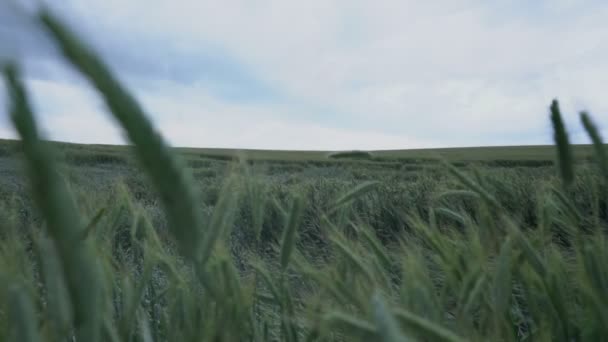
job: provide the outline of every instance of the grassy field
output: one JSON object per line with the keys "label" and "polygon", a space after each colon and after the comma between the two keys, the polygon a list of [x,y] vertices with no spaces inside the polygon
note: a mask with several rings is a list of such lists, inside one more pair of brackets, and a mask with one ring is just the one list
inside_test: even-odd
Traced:
{"label": "grassy field", "polygon": [[[556,156],[554,147],[547,145],[535,145],[533,146],[504,146],[448,148],[366,151],[370,156],[346,156],[342,158],[335,158],[335,154],[350,152],[348,151],[298,151],[276,150],[234,149],[208,148],[192,148],[178,147],[174,148],[174,153],[181,155],[186,158],[191,157],[197,157],[215,159],[243,159],[255,161],[316,161],[341,159],[352,160],[360,160],[373,159],[377,161],[399,161],[403,162],[430,159],[435,160],[443,159],[456,162],[494,161],[498,160],[513,161],[554,161]],[[55,142],[55,149],[76,153],[83,150],[88,154],[118,154],[122,155],[129,154],[129,146],[107,145],[84,145]],[[573,145],[572,149],[575,156],[578,160],[588,160],[593,157],[594,153],[592,145]],[[5,140],[0,139],[0,156],[6,155],[17,148],[15,141]]]}
{"label": "grassy field", "polygon": [[132,147],[46,143],[42,140],[16,65],[3,70],[10,100],[10,117],[21,141],[2,141],[0,148],[0,341],[529,341],[603,341],[608,335],[608,200],[608,161],[601,139],[587,113],[580,118],[594,145],[571,147],[556,100],[550,107],[556,147],[514,147],[397,151],[297,152],[168,148],[137,103],[93,53],[54,16],[42,11],[37,17],[69,62],[91,82],[129,138]]}

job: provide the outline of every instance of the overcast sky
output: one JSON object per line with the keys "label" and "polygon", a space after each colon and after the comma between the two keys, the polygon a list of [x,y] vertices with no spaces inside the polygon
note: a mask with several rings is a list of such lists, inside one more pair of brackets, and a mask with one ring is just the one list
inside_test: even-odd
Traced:
{"label": "overcast sky", "polygon": [[[608,1],[542,0],[359,1],[207,0],[46,0],[47,5],[63,18],[104,57],[117,76],[131,88],[170,143],[176,146],[289,149],[380,149],[488,145],[515,145],[552,143],[547,107],[553,98],[560,98],[571,133],[577,142],[587,142],[579,128],[577,112],[588,108],[598,123],[608,126]],[[59,59],[40,28],[6,4],[12,2],[31,9],[19,0],[4,0],[0,2],[0,59],[15,59],[21,63],[46,136],[50,139],[86,143],[123,143],[122,134],[88,84]],[[0,85],[0,138],[15,137],[7,117],[4,88]]]}

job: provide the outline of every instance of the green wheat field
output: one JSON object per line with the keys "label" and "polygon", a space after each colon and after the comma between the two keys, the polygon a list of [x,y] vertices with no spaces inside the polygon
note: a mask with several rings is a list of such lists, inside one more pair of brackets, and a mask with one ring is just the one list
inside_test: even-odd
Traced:
{"label": "green wheat field", "polygon": [[494,341],[608,341],[608,161],[603,143],[589,114],[581,113],[581,122],[593,145],[570,146],[557,100],[546,110],[554,130],[555,146],[501,147],[424,150],[324,152],[169,148],[130,93],[116,79],[97,55],[57,18],[43,10],[36,19],[46,29],[65,58],[96,89],[130,142],[130,146],[83,145],[46,142],[41,135],[16,63],[2,69],[11,107],[7,109],[20,141],[0,141],[0,341]]}

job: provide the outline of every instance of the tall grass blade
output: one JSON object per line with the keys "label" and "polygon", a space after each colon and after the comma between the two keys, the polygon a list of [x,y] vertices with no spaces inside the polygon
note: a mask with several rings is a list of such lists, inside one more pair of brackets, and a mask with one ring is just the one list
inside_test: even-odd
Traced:
{"label": "tall grass blade", "polygon": [[601,171],[604,177],[608,178],[608,158],[606,155],[605,147],[600,133],[597,127],[594,123],[590,116],[587,112],[580,112],[580,118],[587,133],[592,141],[595,152],[596,157]]}
{"label": "tall grass blade", "polygon": [[467,220],[464,216],[457,212],[450,209],[443,207],[439,207],[441,208],[436,208],[434,212],[438,215],[439,215],[452,220],[459,223],[461,225],[466,225],[467,221]]}
{"label": "tall grass blade", "polygon": [[486,202],[490,205],[495,208],[500,208],[500,205],[496,198],[481,186],[467,176],[455,167],[452,165],[444,161],[444,164],[450,172],[452,174],[464,185],[476,193]]}
{"label": "tall grass blade", "polygon": [[133,96],[123,87],[106,66],[83,42],[57,18],[47,10],[42,10],[39,16],[40,21],[50,34],[61,51],[68,61],[90,80],[104,98],[106,104],[114,116],[120,123],[135,146],[135,151],[144,169],[150,177],[159,194],[166,211],[171,229],[179,244],[182,253],[191,258],[198,259],[199,255],[199,248],[202,235],[202,224],[201,213],[199,208],[200,202],[190,177],[181,165],[146,116],[143,110]]}
{"label": "tall grass blade", "polygon": [[462,342],[466,341],[451,331],[443,327],[417,315],[404,309],[395,309],[394,312],[395,316],[407,326],[410,326],[425,336],[442,341],[457,342]]}
{"label": "tall grass blade", "polygon": [[250,266],[255,270],[256,274],[260,276],[262,281],[266,286],[271,293],[274,300],[276,304],[282,307],[283,303],[281,300],[282,296],[280,294],[279,290],[276,286],[271,277],[269,273],[263,266],[258,263],[254,263]]}
{"label": "tall grass blade", "polygon": [[74,323],[76,327],[79,341],[98,341],[100,333],[103,311],[102,279],[93,249],[89,241],[80,241],[84,228],[79,212],[62,179],[55,169],[51,153],[40,140],[37,126],[24,87],[19,80],[17,68],[9,64],[4,71],[5,79],[9,90],[11,103],[11,118],[22,140],[22,146],[28,165],[29,177],[33,186],[34,198],[47,223],[47,228],[57,247],[65,274],[74,312]]}
{"label": "tall grass blade", "polygon": [[330,241],[332,242],[333,246],[337,248],[344,257],[360,272],[366,277],[368,281],[373,282],[374,278],[370,270],[362,260],[362,256],[357,253],[351,248],[348,245],[345,238],[341,237],[337,235],[330,237]]}
{"label": "tall grass blade", "polygon": [[554,133],[554,140],[557,146],[559,171],[565,186],[569,187],[572,183],[574,179],[573,162],[574,162],[568,136],[559,106],[558,100],[553,100],[550,107],[551,117]]}
{"label": "tall grass blade", "polygon": [[107,208],[103,207],[92,217],[89,223],[88,223],[83,231],[83,234],[82,239],[85,239],[89,237],[105,213]]}
{"label": "tall grass blade", "polygon": [[523,254],[523,255],[534,271],[543,279],[547,274],[547,268],[544,260],[528,239],[510,220],[506,220],[507,224],[510,225],[508,229],[512,236],[515,244]]}
{"label": "tall grass blade", "polygon": [[512,243],[510,237],[507,237],[507,239],[503,244],[497,262],[494,281],[494,296],[495,312],[501,317],[505,316],[510,303],[512,284],[511,270],[512,262]]}
{"label": "tall grass blade", "polygon": [[39,263],[46,292],[47,310],[49,316],[54,327],[55,333],[64,338],[66,337],[70,330],[73,319],[73,315],[68,291],[64,279],[61,275],[63,274],[63,270],[55,248],[50,240],[44,236],[39,236],[34,240]]}
{"label": "tall grass blade", "polygon": [[478,277],[474,285],[471,290],[466,296],[464,302],[462,306],[462,312],[466,315],[470,314],[474,306],[478,301],[482,295],[485,287],[487,283],[487,278],[484,273],[478,276]]}
{"label": "tall grass blade", "polygon": [[392,267],[393,261],[388,252],[388,251],[375,236],[371,227],[364,226],[361,230],[363,237],[371,247],[378,260],[386,272],[388,273],[393,271]]}
{"label": "tall grass blade", "polygon": [[377,187],[380,183],[377,181],[369,181],[362,183],[357,186],[341,196],[335,201],[333,205],[329,208],[328,213],[332,213],[341,207],[370,192]]}
{"label": "tall grass blade", "polygon": [[327,325],[334,328],[343,329],[349,332],[349,334],[354,336],[358,335],[363,336],[367,336],[370,338],[376,336],[377,330],[375,326],[371,323],[365,320],[360,319],[351,315],[341,312],[330,312],[324,315],[323,320]]}
{"label": "tall grass blade", "polygon": [[222,188],[221,195],[214,209],[207,231],[206,231],[201,244],[201,252],[199,262],[200,266],[204,266],[212,255],[213,249],[215,244],[222,233],[231,223],[234,218],[234,213],[238,197],[238,193],[235,184],[236,180],[234,177],[230,177],[226,182]]}
{"label": "tall grass blade", "polygon": [[43,341],[38,328],[38,319],[36,316],[32,300],[23,287],[14,284],[9,287],[8,296],[11,322],[11,326],[13,341],[18,342],[36,342]]}
{"label": "tall grass blade", "polygon": [[436,196],[436,200],[443,199],[449,197],[474,198],[478,198],[480,197],[478,193],[474,191],[466,190],[449,190],[441,193]]}
{"label": "tall grass blade", "polygon": [[403,335],[395,318],[382,297],[379,292],[376,291],[372,297],[372,305],[375,321],[380,339],[385,342],[404,342],[408,340]]}
{"label": "tall grass blade", "polygon": [[289,263],[291,256],[293,250],[296,242],[297,230],[298,225],[299,225],[303,210],[303,201],[301,197],[298,196],[294,198],[287,220],[287,224],[283,233],[280,253],[281,267],[284,271],[286,269]]}

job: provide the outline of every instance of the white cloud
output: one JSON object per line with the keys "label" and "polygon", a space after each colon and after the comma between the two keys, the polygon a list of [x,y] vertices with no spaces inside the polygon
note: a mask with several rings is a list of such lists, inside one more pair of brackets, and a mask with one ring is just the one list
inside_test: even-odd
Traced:
{"label": "white cloud", "polygon": [[[170,141],[180,145],[285,148],[401,148],[440,145],[446,146],[467,145],[550,143],[547,108],[552,98],[560,98],[569,125],[578,125],[576,111],[589,108],[598,122],[608,122],[608,103],[603,82],[608,78],[608,50],[603,42],[608,41],[608,4],[597,1],[486,2],[463,0],[432,4],[421,1],[325,1],[290,2],[275,0],[249,1],[146,1],[92,0],[85,3],[75,0],[49,1],[59,14],[66,15],[98,48],[119,46],[126,53],[145,47],[139,54],[152,56],[159,70],[180,61],[163,61],[163,49],[180,50],[178,55],[204,55],[211,46],[241,63],[256,76],[281,91],[282,101],[266,103],[245,103],[218,97],[203,86],[183,85],[150,77],[144,85],[124,74]],[[56,124],[74,128],[52,131],[59,139],[88,139],[73,132],[79,125],[87,126],[86,118],[69,119],[75,112],[88,114],[101,127],[109,124],[91,111],[88,99],[51,105],[64,113],[54,118]],[[111,130],[97,130],[95,139],[116,140]]]}
{"label": "white cloud", "polygon": [[[163,83],[159,86],[152,86],[151,89],[170,89],[169,93],[163,95],[155,91],[141,92],[139,97],[156,125],[171,144],[175,146],[194,146],[273,149],[328,149],[333,150],[357,148],[364,149],[383,149],[404,146],[420,147],[429,146],[430,142],[424,142],[371,130],[352,130],[328,127],[309,123],[304,121],[284,120],[280,117],[294,118],[299,115],[285,115],[286,107],[229,105],[207,96],[195,96],[197,89],[183,89]],[[72,142],[117,144],[125,142],[122,131],[108,113],[100,99],[90,90],[73,84],[49,81],[27,81],[27,87],[32,95],[32,101],[44,137],[53,140],[60,140]],[[3,137],[14,137],[10,130],[2,129],[0,133]],[[184,101],[189,98],[195,98],[194,102]],[[277,147],[277,141],[281,141],[281,145]]]}
{"label": "white cloud", "polygon": [[[429,147],[434,145],[429,143],[389,134],[365,130],[349,130],[333,128],[305,123],[298,123],[279,121],[266,121],[248,120],[236,123],[230,122],[212,122],[210,125],[204,122],[177,122],[171,121],[162,125],[163,130],[175,145],[182,146],[192,146],[207,141],[203,146],[216,147],[266,149],[311,150],[388,149],[406,146],[413,148]],[[278,140],[281,144],[277,145]]]}

